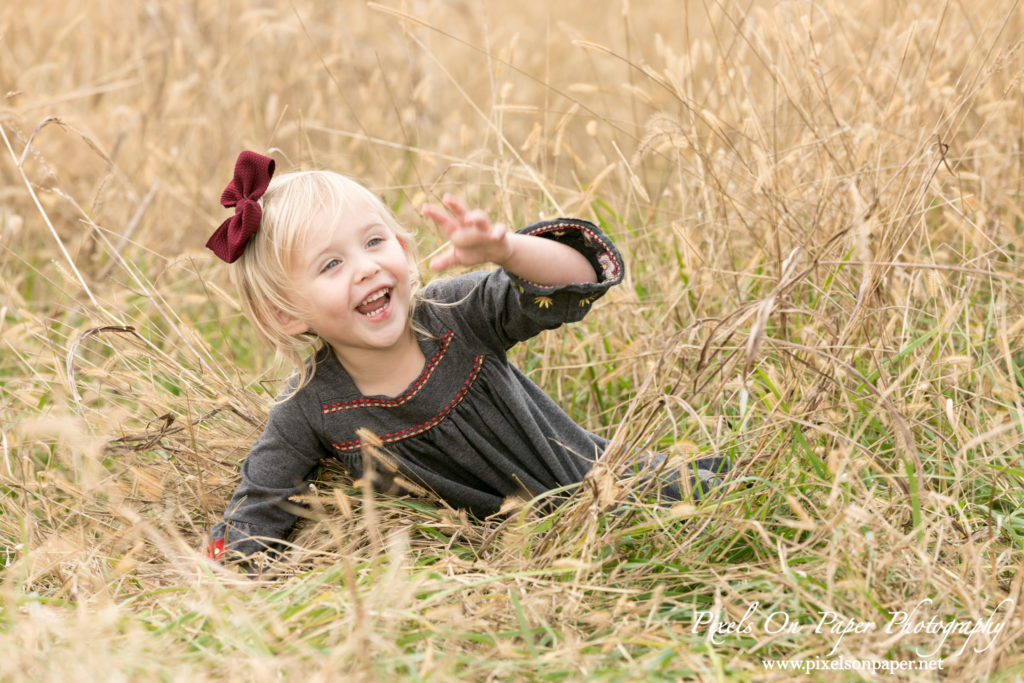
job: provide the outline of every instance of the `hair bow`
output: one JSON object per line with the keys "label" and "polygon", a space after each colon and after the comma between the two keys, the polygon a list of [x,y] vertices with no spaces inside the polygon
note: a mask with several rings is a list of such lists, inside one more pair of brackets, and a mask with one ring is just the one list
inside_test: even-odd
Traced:
{"label": "hair bow", "polygon": [[234,177],[221,196],[221,204],[226,207],[235,207],[235,215],[224,221],[208,240],[206,244],[217,256],[228,263],[232,263],[239,258],[244,251],[249,240],[258,230],[262,216],[262,209],[257,201],[266,191],[275,169],[275,161],[268,157],[249,151],[244,151],[239,154],[235,167]]}

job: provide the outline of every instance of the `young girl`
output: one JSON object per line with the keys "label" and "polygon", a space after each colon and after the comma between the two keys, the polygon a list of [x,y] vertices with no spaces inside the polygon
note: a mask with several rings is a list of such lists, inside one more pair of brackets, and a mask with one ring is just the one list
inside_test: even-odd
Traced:
{"label": "young girl", "polygon": [[[365,475],[361,447],[365,433],[386,452],[386,463],[371,474],[378,489],[397,482],[408,491],[428,490],[455,508],[464,508],[481,518],[496,513],[509,496],[529,497],[580,482],[607,445],[605,440],[577,426],[545,393],[506,360],[506,353],[513,344],[585,316],[593,301],[622,280],[624,267],[617,249],[594,224],[573,218],[540,222],[512,234],[452,196],[444,196],[444,207],[426,206],[423,211],[450,241],[446,250],[429,264],[438,271],[457,265],[496,264],[499,268],[434,282],[418,293],[413,238],[370,191],[345,177],[326,171],[295,172],[273,179],[274,160],[251,152],[242,152],[221,203],[237,210],[212,236],[206,246],[230,264],[249,319],[275,349],[295,362],[297,370],[242,465],[242,479],[220,523],[214,527],[212,557],[219,559],[227,549],[243,556],[277,547],[296,521],[295,505],[287,499],[302,492],[321,458],[337,458],[354,478]],[[725,463],[713,458],[697,464],[696,490],[705,492]],[[678,481],[666,483],[660,495],[677,501],[681,495]]]}

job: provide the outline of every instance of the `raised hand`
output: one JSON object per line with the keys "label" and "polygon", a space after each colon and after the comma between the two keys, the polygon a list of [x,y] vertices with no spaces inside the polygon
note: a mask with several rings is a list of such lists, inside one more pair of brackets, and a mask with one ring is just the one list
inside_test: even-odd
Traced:
{"label": "raised hand", "polygon": [[422,214],[433,221],[449,243],[443,252],[431,260],[430,268],[437,272],[456,265],[470,266],[486,263],[504,264],[512,255],[513,248],[505,225],[501,223],[492,224],[485,211],[478,209],[471,210],[461,199],[446,193],[442,199],[444,208],[428,204],[423,207]]}

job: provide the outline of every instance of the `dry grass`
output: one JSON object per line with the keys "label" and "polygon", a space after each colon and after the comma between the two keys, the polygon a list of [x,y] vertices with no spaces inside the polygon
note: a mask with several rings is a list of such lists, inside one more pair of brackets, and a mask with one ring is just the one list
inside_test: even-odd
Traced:
{"label": "dry grass", "polygon": [[[1024,677],[1024,464],[1024,276],[1024,136],[1024,12],[1017,2],[728,2],[519,3],[514,9],[483,2],[319,3],[65,3],[43,1],[0,8],[0,450],[0,567],[0,679],[326,680],[340,678],[517,679],[790,678],[764,669],[763,658],[896,661],[941,660],[953,680]],[[226,285],[225,267],[201,246],[224,215],[216,199],[239,149],[273,150],[281,166],[328,167],[362,178],[416,227],[418,204],[453,190],[515,225],[554,213],[599,220],[627,255],[629,277],[584,323],[516,350],[516,360],[583,425],[616,439],[613,455],[638,444],[674,454],[730,454],[736,467],[725,493],[708,504],[660,510],[636,503],[617,516],[601,513],[608,492],[595,484],[551,516],[525,511],[502,522],[477,522],[428,504],[367,495],[327,467],[289,558],[257,581],[205,563],[191,549],[221,512],[283,372],[254,340]],[[947,622],[995,616],[1002,630],[990,639],[885,633],[889,617],[928,598],[923,615]],[[765,624],[714,640],[694,625],[702,610],[737,621],[756,601],[758,614],[785,613],[803,632],[770,634]],[[843,636],[812,628],[829,611],[879,627]]]}

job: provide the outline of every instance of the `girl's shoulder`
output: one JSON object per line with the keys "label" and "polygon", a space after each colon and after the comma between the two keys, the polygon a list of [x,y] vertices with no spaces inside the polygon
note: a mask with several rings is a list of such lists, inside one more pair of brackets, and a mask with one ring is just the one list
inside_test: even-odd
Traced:
{"label": "girl's shoulder", "polygon": [[443,330],[466,325],[474,328],[481,318],[501,300],[512,285],[508,274],[500,268],[492,270],[479,270],[432,281],[419,292],[413,318],[421,326]]}
{"label": "girl's shoulder", "polygon": [[422,303],[431,304],[456,305],[461,303],[494,272],[477,270],[465,273],[457,276],[438,279],[430,282],[422,290],[419,297]]}
{"label": "girl's shoulder", "polygon": [[347,374],[337,361],[329,347],[325,345],[314,350],[304,361],[304,367],[292,373],[279,392],[270,409],[271,415],[292,418],[297,415],[311,410],[315,412],[322,400],[325,393],[330,393],[330,387],[347,378]]}

